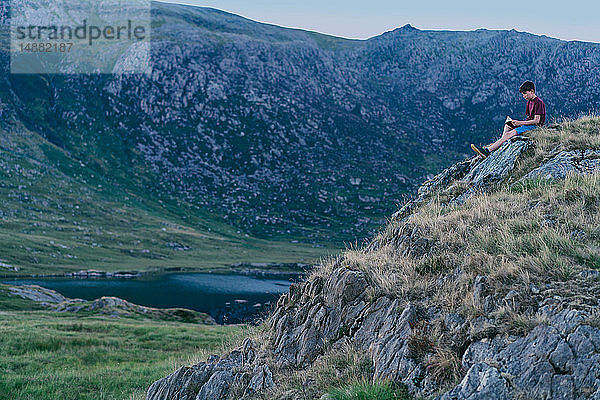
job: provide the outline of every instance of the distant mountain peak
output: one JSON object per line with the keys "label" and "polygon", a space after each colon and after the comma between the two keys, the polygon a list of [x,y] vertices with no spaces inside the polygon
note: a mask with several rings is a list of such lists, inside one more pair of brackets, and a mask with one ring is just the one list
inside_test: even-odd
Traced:
{"label": "distant mountain peak", "polygon": [[396,32],[401,33],[418,31],[420,30],[414,27],[410,24],[406,24],[403,26],[395,29],[391,32],[396,33]]}
{"label": "distant mountain peak", "polygon": [[405,25],[383,33],[383,34],[374,37],[371,39],[375,39],[385,37],[393,36],[410,33],[415,32],[420,32],[420,30],[414,27],[410,24],[405,24]]}

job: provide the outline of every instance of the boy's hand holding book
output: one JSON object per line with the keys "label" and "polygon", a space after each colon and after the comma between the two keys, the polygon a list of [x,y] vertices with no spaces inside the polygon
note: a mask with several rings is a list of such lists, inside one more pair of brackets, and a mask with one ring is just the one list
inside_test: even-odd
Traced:
{"label": "boy's hand holding book", "polygon": [[520,126],[519,122],[511,119],[510,116],[507,116],[505,123],[508,126],[512,129],[516,128],[516,127]]}

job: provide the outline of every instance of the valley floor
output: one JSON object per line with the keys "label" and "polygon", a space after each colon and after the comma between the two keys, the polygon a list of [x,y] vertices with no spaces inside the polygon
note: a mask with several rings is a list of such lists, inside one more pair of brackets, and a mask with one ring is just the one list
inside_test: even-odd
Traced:
{"label": "valley floor", "polygon": [[191,365],[205,359],[209,354],[220,353],[248,333],[249,327],[241,325],[233,326],[204,325],[135,318],[115,318],[108,316],[64,314],[39,310],[27,309],[29,301],[5,297],[0,302],[0,400],[57,400],[127,399],[132,400],[145,399],[146,390],[153,381],[184,365]]}

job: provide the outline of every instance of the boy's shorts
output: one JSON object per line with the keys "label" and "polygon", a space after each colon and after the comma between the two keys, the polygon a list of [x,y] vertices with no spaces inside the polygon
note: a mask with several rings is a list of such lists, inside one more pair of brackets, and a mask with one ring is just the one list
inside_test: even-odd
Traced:
{"label": "boy's shorts", "polygon": [[515,132],[516,130],[517,134],[521,134],[527,131],[529,131],[537,128],[537,125],[525,125],[515,128]]}

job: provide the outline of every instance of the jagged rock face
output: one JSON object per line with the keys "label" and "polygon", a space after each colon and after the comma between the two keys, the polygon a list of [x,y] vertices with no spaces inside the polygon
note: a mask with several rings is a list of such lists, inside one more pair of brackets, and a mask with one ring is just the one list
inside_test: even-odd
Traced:
{"label": "jagged rock face", "polygon": [[590,174],[600,171],[600,151],[590,150],[581,150],[577,151],[562,151],[550,160],[526,175],[523,180],[528,179],[539,178],[549,180],[563,179],[569,174]]}
{"label": "jagged rock face", "polygon": [[[459,399],[516,399],[524,393],[537,399],[585,399],[600,395],[600,328],[589,325],[593,307],[599,307],[598,295],[588,299],[588,305],[578,304],[575,298],[552,296],[553,291],[549,289],[525,294],[536,298],[539,315],[546,318],[550,323],[539,325],[524,337],[495,338],[495,321],[465,321],[454,315],[445,316],[445,324],[452,335],[467,331],[471,332],[468,346],[462,358],[462,364],[467,372],[461,384],[438,398],[442,400]],[[300,368],[307,366],[323,353],[324,348],[349,340],[372,356],[374,379],[384,378],[404,382],[412,393],[421,396],[431,396],[439,388],[428,372],[426,367],[412,356],[409,341],[420,318],[416,305],[409,303],[401,306],[399,300],[382,297],[367,302],[365,295],[368,286],[362,272],[339,268],[333,272],[323,285],[320,278],[301,284],[282,297],[270,322],[275,333],[274,355],[279,367]],[[600,282],[583,278],[575,284],[589,286],[591,293],[600,289]],[[346,296],[344,292],[355,293],[360,287],[363,291],[357,296]],[[330,289],[334,286],[338,289],[334,293]]]}
{"label": "jagged rock face", "polygon": [[274,315],[270,319],[276,338],[273,342],[275,356],[280,366],[286,368],[306,367],[312,363],[317,356],[321,354],[326,343],[333,343],[342,336],[343,332],[356,329],[355,323],[361,316],[367,307],[364,290],[366,286],[366,280],[362,275],[341,269],[336,271],[324,282],[320,279],[315,279],[307,286],[299,287],[293,285],[288,294],[281,297]]}
{"label": "jagged rock face", "polygon": [[272,374],[268,366],[257,357],[254,343],[247,338],[240,348],[222,357],[212,356],[204,363],[200,363],[192,367],[183,367],[167,377],[157,381],[148,389],[147,400],[220,400],[227,399],[235,389],[239,390],[239,395],[235,398],[244,398],[273,386]]}
{"label": "jagged rock face", "polygon": [[[540,314],[546,316],[550,322],[549,325],[539,325],[525,337],[508,339],[485,339],[472,343],[463,356],[463,366],[468,369],[466,376],[459,385],[439,398],[439,400],[464,399],[514,399],[521,395],[542,399],[574,399],[599,398],[600,394],[600,329],[587,324],[591,315],[588,312],[567,307],[563,304],[541,306]],[[589,284],[581,280],[580,284]]]}

